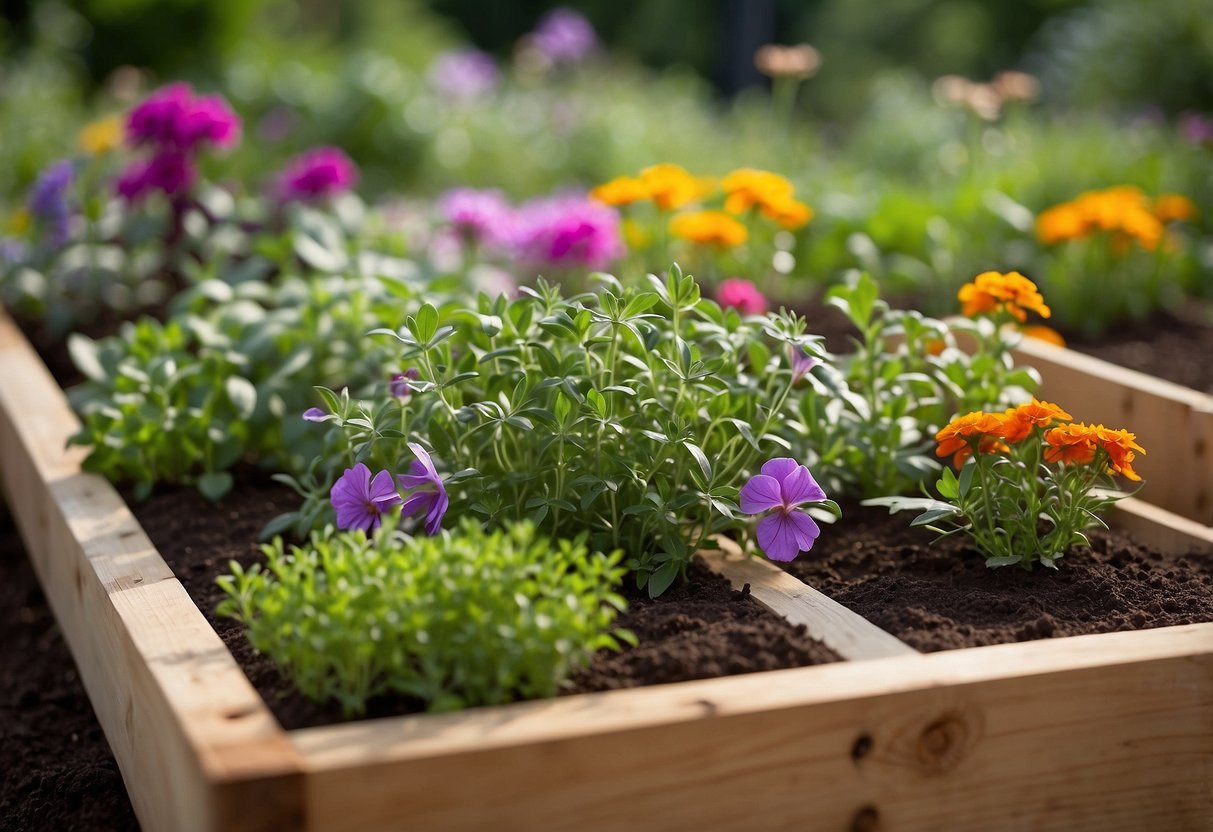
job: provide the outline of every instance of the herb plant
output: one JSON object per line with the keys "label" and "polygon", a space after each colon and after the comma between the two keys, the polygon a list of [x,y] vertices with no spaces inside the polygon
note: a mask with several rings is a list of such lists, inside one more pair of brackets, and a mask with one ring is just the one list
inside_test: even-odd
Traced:
{"label": "herb plant", "polygon": [[244,623],[251,645],[272,658],[306,696],[319,702],[335,700],[350,717],[363,712],[370,697],[391,693],[417,698],[430,710],[439,711],[555,695],[569,674],[586,663],[597,649],[617,649],[619,640],[633,641],[630,632],[610,628],[625,602],[615,591],[622,578],[621,555],[589,554],[584,535],[575,540],[548,541],[526,521],[489,532],[467,517],[458,526],[435,537],[410,537],[389,521],[369,539],[363,531],[316,531],[306,544],[286,549],[280,537],[262,548],[267,562],[244,568],[234,561],[219,583],[228,594],[219,611]]}
{"label": "herb plant", "polygon": [[1002,413],[974,412],[957,417],[937,433],[937,455],[950,458],[960,469],[959,477],[947,468],[935,486],[942,499],[889,497],[870,500],[866,504],[889,506],[891,511],[915,509],[923,512],[913,521],[946,535],[965,531],[990,567],[1016,565],[1029,569],[1037,562],[1053,568],[1072,546],[1089,543],[1083,531],[1092,526],[1105,527],[1098,515],[1123,495],[1114,490],[1114,475],[1140,481],[1132,466],[1136,453],[1144,453],[1131,432],[1071,422],[1070,415],[1058,406],[1035,400]]}

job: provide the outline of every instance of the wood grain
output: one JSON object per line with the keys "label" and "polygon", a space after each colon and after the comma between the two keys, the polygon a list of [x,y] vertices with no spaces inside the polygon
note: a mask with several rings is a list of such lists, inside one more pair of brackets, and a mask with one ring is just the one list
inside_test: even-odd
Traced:
{"label": "wood grain", "polygon": [[[0,456],[7,499],[40,580],[121,771],[140,823],[147,830],[257,830],[299,825],[302,788],[299,761],[285,735],[220,640],[145,535],[119,495],[102,478],[80,471],[81,449],[65,449],[66,440],[79,426],[63,395],[13,323],[0,310]],[[247,799],[253,785],[257,800]]]}

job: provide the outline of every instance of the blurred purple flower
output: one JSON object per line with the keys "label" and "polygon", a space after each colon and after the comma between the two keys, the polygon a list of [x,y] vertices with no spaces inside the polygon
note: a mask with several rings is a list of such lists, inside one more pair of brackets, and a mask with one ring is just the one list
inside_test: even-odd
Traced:
{"label": "blurred purple flower", "polygon": [[1193,112],[1186,112],[1179,117],[1178,129],[1181,136],[1190,143],[1198,145],[1207,144],[1213,145],[1213,117],[1206,116]]}
{"label": "blurred purple flower", "polygon": [[417,489],[405,501],[402,507],[402,515],[408,516],[425,511],[425,532],[433,537],[441,529],[441,522],[449,505],[449,499],[443,481],[436,471],[431,457],[421,445],[409,442],[408,446],[417,457],[410,465],[410,475],[399,475],[395,478],[405,490]]}
{"label": "blurred purple flower", "polygon": [[198,174],[188,154],[175,150],[160,151],[147,162],[134,161],[120,174],[115,186],[117,193],[130,202],[137,201],[153,191],[159,190],[170,197],[176,196],[191,188]]}
{"label": "blurred purple flower", "polygon": [[13,238],[4,238],[0,240],[0,266],[15,265],[23,262],[27,259],[29,252],[29,246],[24,240]]}
{"label": "blurred purple flower", "polygon": [[70,217],[71,213],[67,197],[74,180],[74,168],[71,160],[62,160],[51,165],[42,172],[32,186],[28,198],[29,213],[49,227],[48,241],[53,245],[63,245],[70,235]]}
{"label": "blurred purple flower", "polygon": [[598,41],[594,30],[588,19],[578,12],[566,7],[559,7],[549,12],[540,19],[529,39],[536,49],[554,64],[578,63],[597,47]]}
{"label": "blurred purple flower", "polygon": [[615,210],[585,196],[568,195],[542,198],[524,203],[518,210],[514,241],[515,255],[520,262],[539,267],[602,269],[626,252],[621,236],[619,215]]}
{"label": "blurred purple flower", "polygon": [[368,533],[378,528],[381,522],[381,514],[402,502],[390,472],[381,471],[372,478],[369,468],[363,463],[358,463],[352,469],[347,469],[332,487],[330,494],[331,503],[336,512],[338,529],[360,529]]}
{"label": "blurred purple flower", "polygon": [[514,225],[515,211],[499,190],[481,190],[470,188],[456,188],[446,192],[439,198],[438,211],[453,227],[464,241],[492,246],[505,246],[511,241]]}
{"label": "blurred purple flower", "polygon": [[499,83],[500,73],[492,56],[478,49],[462,49],[442,53],[433,61],[427,74],[431,86],[442,96],[459,100],[466,100],[482,97],[493,91]]}
{"label": "blurred purple flower", "polygon": [[787,350],[792,373],[793,384],[797,383],[804,379],[812,369],[822,363],[820,359],[810,355],[804,347],[789,344]]}
{"label": "blurred purple flower", "polygon": [[323,422],[327,414],[324,410],[318,407],[311,407],[304,411],[301,417],[304,421],[315,422]]}
{"label": "blurred purple flower", "polygon": [[276,192],[280,202],[312,201],[330,198],[349,190],[358,179],[357,167],[341,149],[329,145],[312,149],[289,160],[279,176],[276,186]]}
{"label": "blurred purple flower", "polygon": [[757,533],[759,545],[770,560],[791,561],[802,551],[809,551],[820,534],[820,527],[811,517],[798,508],[801,504],[826,500],[826,495],[813,478],[808,468],[789,458],[774,458],[763,464],[760,474],[751,478],[740,491],[740,510],[748,515],[769,511],[773,512],[758,522]]}
{"label": "blurred purple flower", "polygon": [[240,134],[240,121],[222,96],[212,95],[196,97],[190,84],[179,82],[157,89],[131,111],[127,121],[127,135],[129,143],[135,146],[152,145],[162,149],[174,149],[180,151],[193,151],[208,143],[220,148],[230,148],[238,142]]}
{"label": "blurred purple flower", "polygon": [[402,372],[399,372],[392,375],[389,383],[389,391],[392,396],[402,401],[406,399],[411,395],[412,391],[408,384],[409,381],[418,379],[420,375],[416,368],[409,368]]}

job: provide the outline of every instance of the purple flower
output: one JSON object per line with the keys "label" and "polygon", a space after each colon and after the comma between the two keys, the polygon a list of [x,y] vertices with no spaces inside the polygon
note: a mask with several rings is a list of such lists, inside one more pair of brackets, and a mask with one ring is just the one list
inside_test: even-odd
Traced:
{"label": "purple flower", "polygon": [[410,474],[396,476],[397,481],[406,490],[417,489],[405,501],[402,507],[402,514],[408,516],[425,511],[425,532],[431,536],[437,534],[441,527],[441,522],[449,505],[449,499],[443,483],[434,466],[430,455],[418,444],[409,442],[408,446],[417,457],[410,465]]}
{"label": "purple flower", "polygon": [[462,49],[442,53],[433,61],[427,74],[429,82],[439,94],[445,97],[460,100],[479,98],[493,91],[499,82],[500,74],[495,61],[488,53],[475,49]]}
{"label": "purple flower", "polygon": [[392,374],[389,384],[389,391],[392,396],[402,401],[408,398],[411,394],[411,389],[408,385],[409,381],[418,379],[420,375],[416,368],[409,368],[403,372]]}
{"label": "purple flower", "polygon": [[584,196],[566,195],[533,200],[522,205],[518,211],[514,239],[515,255],[520,262],[537,267],[604,269],[610,262],[626,253],[620,231],[619,214],[613,209]]}
{"label": "purple flower", "polygon": [[809,354],[804,347],[789,344],[787,349],[789,361],[791,367],[793,384],[798,383],[805,378],[813,368],[821,364],[821,360]]}
{"label": "purple flower", "polygon": [[23,240],[15,238],[0,238],[0,266],[13,265],[24,262],[28,256],[29,252],[29,245]]}
{"label": "purple flower", "polygon": [[151,145],[161,149],[192,151],[208,143],[220,148],[230,148],[239,141],[241,122],[222,96],[212,95],[197,97],[189,84],[179,82],[165,86],[154,92],[132,110],[127,121],[127,138],[132,146]]}
{"label": "purple flower", "polygon": [[300,201],[312,201],[330,198],[349,190],[358,179],[357,167],[340,148],[329,146],[321,146],[313,149],[291,159],[280,174],[277,184],[277,195],[281,202]]}
{"label": "purple flower", "polygon": [[596,48],[598,41],[593,27],[583,15],[566,7],[559,7],[549,12],[540,19],[530,37],[535,48],[554,64],[575,63],[580,61]]}
{"label": "purple flower", "polygon": [[324,410],[318,407],[311,407],[304,411],[301,417],[304,421],[315,422],[320,422],[324,421],[327,414]]}
{"label": "purple flower", "polygon": [[740,510],[750,515],[773,510],[770,514],[758,522],[757,531],[759,545],[771,560],[791,561],[802,551],[810,551],[821,529],[809,515],[797,508],[804,503],[822,501],[827,497],[806,467],[789,458],[774,458],[762,465],[761,473],[750,479],[740,491]]}
{"label": "purple flower", "polygon": [[52,245],[61,245],[66,242],[70,235],[70,209],[67,198],[67,193],[73,184],[74,176],[74,168],[71,160],[62,160],[51,165],[41,173],[31,188],[28,199],[28,207],[31,214],[49,227],[49,240]]}
{"label": "purple flower", "polygon": [[186,153],[174,150],[160,151],[147,162],[134,161],[120,174],[115,186],[117,192],[129,202],[137,201],[153,191],[158,190],[171,197],[181,194],[192,186],[197,177],[197,172],[191,159]]}
{"label": "purple flower", "polygon": [[346,470],[333,486],[330,492],[330,499],[337,516],[337,526],[341,529],[360,529],[368,533],[378,528],[381,522],[381,514],[402,502],[389,471],[379,471],[372,480],[370,469],[363,463],[358,463],[352,468]]}
{"label": "purple flower", "polygon": [[1213,144],[1213,118],[1205,116],[1195,112],[1185,112],[1180,116],[1178,124],[1179,133],[1185,140],[1195,145],[1208,144]]}
{"label": "purple flower", "polygon": [[465,241],[495,246],[505,246],[511,241],[514,224],[514,210],[499,190],[480,190],[469,188],[456,188],[446,192],[439,198],[438,211],[456,230]]}

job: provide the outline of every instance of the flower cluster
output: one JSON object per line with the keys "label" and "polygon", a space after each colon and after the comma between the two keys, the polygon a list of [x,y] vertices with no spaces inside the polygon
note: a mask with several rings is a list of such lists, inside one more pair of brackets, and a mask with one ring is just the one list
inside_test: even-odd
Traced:
{"label": "flower cluster", "polygon": [[767,171],[749,168],[742,168],[732,172],[722,179],[720,185],[726,196],[725,209],[734,214],[742,215],[754,209],[786,229],[794,230],[807,224],[813,217],[812,208],[794,198],[794,185],[783,176]]}
{"label": "flower cluster", "polygon": [[1037,219],[1036,230],[1041,243],[1050,244],[1087,238],[1099,233],[1108,233],[1119,249],[1125,248],[1134,240],[1145,250],[1154,251],[1164,238],[1166,223],[1177,220],[1191,220],[1196,213],[1194,204],[1185,197],[1175,194],[1163,194],[1153,201],[1138,188],[1131,186],[1118,186],[1102,190],[1086,192],[1074,199],[1051,207],[1041,213]]}
{"label": "flower cluster", "polygon": [[71,212],[68,200],[68,193],[74,181],[74,166],[70,160],[62,160],[52,165],[42,172],[31,188],[27,202],[29,214],[47,228],[47,242],[53,246],[59,246],[65,243],[70,235],[70,222]]}
{"label": "flower cluster", "polygon": [[958,299],[962,305],[962,313],[970,318],[980,315],[998,316],[1005,315],[1021,323],[1027,320],[1027,312],[1032,311],[1047,319],[1051,313],[1035,283],[1017,272],[1001,273],[990,271],[978,275],[973,281],[962,286],[958,293]]}
{"label": "flower cluster", "polygon": [[427,81],[443,98],[456,101],[468,101],[482,98],[495,90],[500,81],[500,72],[492,56],[478,49],[469,48],[444,52],[433,61],[427,73]]}
{"label": "flower cluster", "polygon": [[1035,400],[1000,413],[973,412],[959,416],[937,433],[937,456],[951,456],[960,469],[959,477],[948,468],[935,486],[943,500],[911,498],[883,498],[867,502],[889,506],[891,510],[914,509],[923,510],[914,525],[945,524],[968,533],[990,566],[1019,565],[1029,568],[1037,561],[1051,568],[1071,547],[1088,542],[1082,530],[1101,523],[1097,516],[1121,495],[1110,490],[1113,476],[1140,481],[1132,466],[1137,453],[1145,453],[1131,432],[1072,422],[1070,414],[1055,404]]}
{"label": "flower cluster", "polygon": [[670,163],[663,163],[645,168],[637,177],[625,176],[618,177],[593,189],[590,193],[591,197],[605,204],[618,207],[650,199],[662,211],[675,210],[711,194],[715,186],[711,180],[695,177],[680,166]]}
{"label": "flower cluster", "polygon": [[358,176],[357,166],[339,147],[323,146],[308,151],[288,161],[276,183],[275,192],[279,201],[284,203],[293,201],[314,202],[332,198],[349,190],[356,183]]}
{"label": "flower cluster", "polygon": [[553,65],[572,64],[582,61],[598,47],[598,40],[592,25],[582,14],[565,7],[559,7],[545,14],[538,22],[535,29],[529,36],[529,43]]}
{"label": "flower cluster", "polygon": [[151,159],[134,161],[122,172],[116,183],[116,191],[129,201],[135,201],[157,190],[174,197],[191,187],[197,176],[195,162],[196,154],[205,148],[229,149],[239,142],[241,122],[221,95],[195,96],[193,89],[186,83],[175,83],[159,89],[132,110],[127,119],[126,130],[128,143],[133,147],[151,149]]}
{"label": "flower cluster", "polygon": [[[339,529],[359,529],[369,534],[380,527],[384,514],[399,506],[404,517],[424,512],[424,526],[426,533],[432,536],[438,533],[449,503],[444,483],[427,451],[415,442],[407,445],[416,458],[410,463],[410,474],[394,476],[388,471],[382,470],[372,476],[370,469],[361,462],[346,470],[331,488],[330,499]],[[407,500],[402,498],[396,485],[411,493]],[[308,413],[315,411],[324,412],[314,407]]]}

